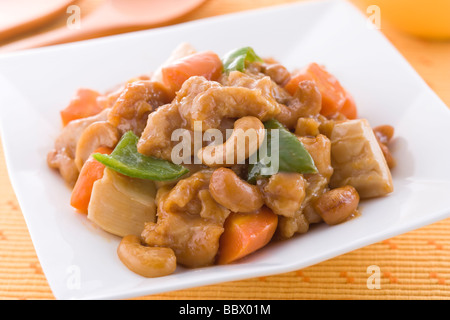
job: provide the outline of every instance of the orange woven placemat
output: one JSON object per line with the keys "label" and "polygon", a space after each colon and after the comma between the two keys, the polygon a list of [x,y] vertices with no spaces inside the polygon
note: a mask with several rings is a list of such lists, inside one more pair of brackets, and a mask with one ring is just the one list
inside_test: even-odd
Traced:
{"label": "orange woven placemat", "polygon": [[[136,299],[450,299],[450,218],[426,227],[369,246],[307,268],[293,272],[267,277],[250,279],[138,298]],[[0,299],[50,299],[54,298],[38,260],[21,212],[8,178],[3,155],[3,150],[0,143]],[[450,105],[450,42],[433,43],[411,38],[383,25],[382,30],[419,73],[446,103]],[[256,1],[234,0],[209,0],[203,7],[181,20],[187,21],[214,15],[287,2],[292,2],[296,0],[268,0]],[[380,278],[379,289],[369,289],[368,284],[373,284],[367,269],[372,266],[378,269]],[[102,0],[81,0],[80,5],[85,9]],[[357,4],[360,0],[351,0]]]}

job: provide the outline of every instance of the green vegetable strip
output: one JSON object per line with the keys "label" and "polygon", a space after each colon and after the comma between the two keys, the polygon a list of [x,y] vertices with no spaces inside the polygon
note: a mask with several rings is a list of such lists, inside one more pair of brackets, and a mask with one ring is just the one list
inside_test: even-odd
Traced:
{"label": "green vegetable strip", "polygon": [[257,61],[262,63],[263,61],[254,51],[251,47],[244,47],[242,48],[233,50],[228,53],[223,57],[222,61],[225,73],[228,73],[232,71],[239,71],[243,72],[246,66],[246,63],[249,63]]}
{"label": "green vegetable strip", "polygon": [[271,130],[275,129],[279,129],[279,142],[278,146],[279,162],[279,171],[286,172],[293,172],[306,174],[317,173],[317,169],[311,156],[299,139],[282,125],[282,124],[275,120],[270,120],[264,123],[266,129],[267,155],[263,158],[258,158],[258,161],[254,164],[249,166],[248,181],[255,184],[257,178],[262,176],[261,169],[270,167],[271,161],[271,153],[272,147],[271,140]]}
{"label": "green vegetable strip", "polygon": [[132,132],[130,131],[125,133],[113,151],[110,155],[106,155],[98,153],[93,154],[94,158],[109,168],[129,177],[160,181],[164,181],[173,180],[178,178],[189,172],[189,170],[182,166],[174,164],[168,161],[147,156],[140,154],[137,150],[137,145],[139,138]]}

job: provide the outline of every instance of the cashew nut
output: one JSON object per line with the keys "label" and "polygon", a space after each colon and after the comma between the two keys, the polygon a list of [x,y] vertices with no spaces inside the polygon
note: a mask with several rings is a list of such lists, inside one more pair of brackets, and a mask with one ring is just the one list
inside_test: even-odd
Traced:
{"label": "cashew nut", "polygon": [[99,121],[93,123],[86,128],[81,135],[78,141],[76,149],[75,158],[75,164],[80,171],[84,163],[95,150],[100,147],[107,147],[114,148],[117,143],[119,139],[119,133],[116,127],[106,121]]}
{"label": "cashew nut", "polygon": [[209,189],[212,196],[218,203],[234,212],[249,212],[254,211],[262,207],[264,203],[263,197],[258,187],[250,184],[239,178],[233,170],[226,168],[219,168],[212,174],[209,186]]}
{"label": "cashew nut", "polygon": [[264,73],[270,77],[273,81],[281,86],[283,86],[289,81],[291,76],[289,72],[285,67],[280,64],[276,63],[272,64],[270,64],[265,67]]}
{"label": "cashew nut", "polygon": [[316,201],[313,206],[316,211],[323,219],[327,224],[332,225],[338,224],[344,221],[353,214],[354,214],[358,206],[360,197],[358,193],[354,187],[348,185],[346,186],[330,190],[320,196]]}
{"label": "cashew nut", "polygon": [[380,147],[386,160],[387,165],[391,169],[395,167],[396,163],[396,162],[390,151],[388,147],[388,144],[392,138],[394,134],[394,129],[392,126],[388,125],[380,125],[382,126],[375,127],[373,130],[374,132]]}
{"label": "cashew nut", "polygon": [[204,164],[211,167],[218,166],[231,166],[240,163],[242,163],[259,149],[264,140],[265,132],[263,123],[258,118],[251,116],[247,116],[239,119],[235,122],[233,132],[226,142],[220,145],[211,145],[200,149],[197,155],[202,162]]}
{"label": "cashew nut", "polygon": [[384,144],[387,145],[392,138],[394,134],[394,127],[393,127],[389,125],[381,125],[374,128],[373,129],[374,132],[379,141]]}
{"label": "cashew nut", "polygon": [[123,238],[118,246],[117,253],[120,259],[125,266],[132,271],[144,277],[157,277],[169,275],[175,271],[176,267],[176,258],[172,249],[163,247],[147,247],[142,245],[140,239],[134,235],[128,235]]}
{"label": "cashew nut", "polygon": [[76,165],[74,160],[75,156],[77,143],[85,129],[93,123],[99,121],[106,121],[110,109],[105,109],[98,114],[93,116],[72,121],[65,126],[55,142],[54,149],[48,154],[47,161],[50,168],[58,169],[61,175],[68,184],[73,187],[78,177],[79,171],[80,170]]}

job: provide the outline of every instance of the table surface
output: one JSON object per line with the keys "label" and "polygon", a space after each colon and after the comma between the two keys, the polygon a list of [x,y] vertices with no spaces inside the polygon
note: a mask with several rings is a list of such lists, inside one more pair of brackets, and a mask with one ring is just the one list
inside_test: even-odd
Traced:
{"label": "table surface", "polygon": [[[271,276],[226,283],[136,298],[137,299],[450,299],[450,218],[422,228],[360,249],[298,271]],[[0,144],[0,299],[54,299],[53,295],[38,260],[19,206],[11,186],[5,165],[3,150]],[[396,30],[382,20],[381,30],[446,104],[450,106],[450,42],[433,42],[411,37]],[[193,12],[176,21],[183,22],[223,14],[297,1],[293,0],[209,0]],[[380,289],[369,289],[367,284],[369,276],[368,267],[373,265],[380,267],[381,278]],[[64,25],[66,17],[62,17],[49,25],[11,40],[14,41]],[[81,0],[77,2],[83,14],[91,11],[104,0]],[[351,0],[365,12],[365,7],[360,0]]]}

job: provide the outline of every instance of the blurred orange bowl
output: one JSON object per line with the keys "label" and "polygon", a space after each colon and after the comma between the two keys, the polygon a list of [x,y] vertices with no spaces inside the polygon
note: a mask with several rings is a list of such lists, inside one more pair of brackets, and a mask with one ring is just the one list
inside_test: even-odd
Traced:
{"label": "blurred orange bowl", "polygon": [[381,21],[385,21],[391,24],[397,28],[403,31],[416,36],[429,39],[446,40],[450,39],[450,0],[362,0],[365,6],[375,5],[379,6],[381,15]]}

